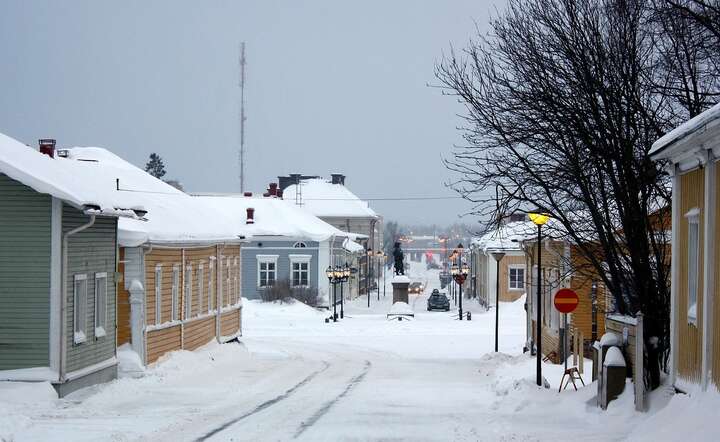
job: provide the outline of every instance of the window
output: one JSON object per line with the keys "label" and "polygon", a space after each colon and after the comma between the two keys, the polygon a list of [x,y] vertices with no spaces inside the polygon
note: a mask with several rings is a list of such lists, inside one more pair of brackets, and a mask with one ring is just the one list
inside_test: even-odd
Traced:
{"label": "window", "polygon": [[200,263],[198,267],[197,274],[197,280],[198,302],[198,314],[201,314],[203,310],[203,306],[204,272],[204,264]]}
{"label": "window", "polygon": [[192,292],[193,286],[192,273],[193,267],[191,263],[186,266],[185,281],[185,319],[192,317]]}
{"label": "window", "polygon": [[155,324],[161,324],[162,300],[162,266],[158,264],[155,268]]}
{"label": "window", "polygon": [[95,310],[94,315],[95,333],[95,337],[98,338],[106,336],[107,310],[107,273],[105,272],[95,274]]}
{"label": "window", "polygon": [[172,293],[172,312],[171,320],[175,321],[179,319],[179,300],[180,278],[180,266],[176,264],[173,266]]}
{"label": "window", "polygon": [[266,287],[273,286],[275,282],[277,273],[277,255],[260,255],[257,257],[258,261],[258,287]]}
{"label": "window", "polygon": [[293,248],[305,248],[307,247],[305,243],[303,242],[296,242],[293,246]]}
{"label": "window", "polygon": [[509,290],[524,290],[525,286],[524,282],[525,280],[525,267],[510,267],[508,275],[509,275],[509,279],[508,286]]}
{"label": "window", "polygon": [[223,306],[229,305],[232,295],[233,291],[232,284],[231,261],[229,257],[225,258],[226,266],[226,291],[223,295]]}
{"label": "window", "polygon": [[76,274],[74,278],[73,319],[74,329],[73,341],[76,345],[86,341],[87,304],[87,276],[84,274]]}
{"label": "window", "polygon": [[209,264],[208,273],[209,277],[208,278],[208,314],[214,309],[216,296],[214,289],[214,257],[211,257]]}
{"label": "window", "polygon": [[699,218],[700,212],[698,208],[694,208],[684,215],[688,220],[688,253],[687,272],[688,276],[687,313],[688,323],[695,325],[697,324],[697,303],[699,275],[700,234],[700,225]]}
{"label": "window", "polygon": [[309,284],[309,265],[311,257],[310,255],[290,255],[291,273],[291,287],[307,287]]}
{"label": "window", "polygon": [[234,260],[234,266],[235,270],[234,279],[234,285],[235,291],[233,292],[235,297],[234,304],[238,303],[240,299],[240,295],[239,278],[240,278],[239,257],[236,256]]}

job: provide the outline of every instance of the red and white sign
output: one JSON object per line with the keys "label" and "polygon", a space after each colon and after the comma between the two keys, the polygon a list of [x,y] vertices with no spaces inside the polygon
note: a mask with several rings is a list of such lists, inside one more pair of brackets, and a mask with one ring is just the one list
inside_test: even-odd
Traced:
{"label": "red and white sign", "polygon": [[560,312],[565,314],[573,312],[576,309],[579,302],[579,298],[577,294],[572,290],[565,288],[558,291],[555,296],[554,301],[555,308]]}

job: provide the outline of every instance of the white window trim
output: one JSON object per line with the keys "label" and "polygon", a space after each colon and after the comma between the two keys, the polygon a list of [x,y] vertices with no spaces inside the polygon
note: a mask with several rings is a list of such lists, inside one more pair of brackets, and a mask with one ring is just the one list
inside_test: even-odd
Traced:
{"label": "white window trim", "polygon": [[213,275],[214,267],[214,257],[211,257],[208,267],[208,296],[207,294],[208,300],[208,313],[210,313],[213,309],[214,304],[215,300],[215,294],[213,293],[214,279]]}
{"label": "white window trim", "polygon": [[[291,287],[296,288],[305,288],[309,287],[310,283],[310,264],[312,260],[312,255],[302,254],[289,254],[290,268],[290,283]],[[308,285],[293,285],[293,263],[304,263],[308,264],[308,269],[306,270],[307,276]]]}
{"label": "white window trim", "polygon": [[277,262],[280,255],[256,255],[257,265],[257,271],[256,277],[257,275],[256,283],[258,288],[266,288],[260,285],[261,280],[260,275],[261,275],[260,264],[263,263],[274,263],[275,267],[274,274],[275,272],[275,277],[274,281],[277,281],[277,275],[278,269]]}
{"label": "white window trim", "polygon": [[233,304],[237,303],[240,298],[240,260],[238,255],[234,259],[234,266],[235,270],[234,277],[234,293],[235,301]]}
{"label": "white window trim", "polygon": [[179,306],[180,284],[180,273],[181,269],[179,264],[173,265],[171,296],[172,294],[171,318],[171,322],[179,320]]}
{"label": "white window trim", "polygon": [[[687,246],[688,258],[687,303],[687,320],[689,325],[697,326],[697,301],[699,296],[700,270],[700,238],[701,234],[700,227],[700,209],[696,207],[689,210],[684,216],[687,220],[688,224],[688,242]],[[692,254],[690,253],[692,245],[690,242],[690,230],[692,225],[696,225],[697,232],[694,259],[695,277],[694,291],[695,293],[695,302],[692,302],[691,297],[693,290],[692,279],[690,274]]]}
{"label": "white window trim", "polygon": [[[96,340],[97,338],[106,337],[106,332],[105,327],[107,323],[107,291],[108,285],[107,276],[107,272],[96,272],[95,275],[95,291],[94,298],[95,302],[94,309],[94,316],[95,336]],[[98,280],[102,280],[100,279],[104,280],[105,289],[104,290],[105,302],[104,300],[105,305],[104,314],[102,320],[102,325],[99,326],[98,307],[98,292],[97,288]]]}
{"label": "white window trim", "polygon": [[[84,306],[82,310],[83,315],[85,318],[83,322],[87,321],[87,274],[75,274],[73,280],[73,311],[73,340],[74,344],[80,344],[87,341],[86,330],[79,330],[78,324],[80,316],[78,309],[81,304],[75,283],[82,280],[86,281],[85,285],[84,302]],[[83,328],[86,328],[86,322],[84,326]]]}
{"label": "white window trim", "polygon": [[193,268],[193,264],[187,264],[186,269],[184,285],[185,291],[185,319],[189,319],[192,315],[192,307],[193,285],[193,274],[192,276]]}
{"label": "white window trim", "polygon": [[204,263],[200,262],[198,265],[197,275],[198,307],[198,315],[203,314],[203,309],[204,275]]}
{"label": "white window trim", "polygon": [[[507,286],[509,291],[525,291],[525,285],[526,269],[524,265],[515,264],[517,265],[508,265],[508,282]],[[522,288],[516,288],[512,287],[511,281],[512,281],[510,274],[512,270],[523,270],[523,275],[521,279],[523,286]]]}
{"label": "white window trim", "polygon": [[162,302],[162,265],[158,263],[155,267],[155,324],[161,324]]}

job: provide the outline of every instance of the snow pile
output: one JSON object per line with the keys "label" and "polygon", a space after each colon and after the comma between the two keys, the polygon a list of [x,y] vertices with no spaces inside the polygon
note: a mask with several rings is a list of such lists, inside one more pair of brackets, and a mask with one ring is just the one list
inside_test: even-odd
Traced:
{"label": "snow pile", "polygon": [[405,275],[395,275],[392,279],[392,283],[408,283],[408,285],[411,281],[409,277]]}
{"label": "snow pile", "polygon": [[626,363],[621,351],[618,347],[613,346],[608,349],[605,355],[603,363],[604,367],[625,367]]}
{"label": "snow pile", "polygon": [[396,302],[390,307],[389,315],[413,315],[414,313],[413,309],[407,303],[403,302]]}
{"label": "snow pile", "polygon": [[334,184],[324,179],[317,178],[313,179],[302,180],[299,185],[301,189],[295,184],[288,186],[283,193],[283,199],[294,204],[296,200],[296,193],[301,193],[297,197],[302,199],[302,206],[313,214],[320,217],[377,217],[377,213],[369,207],[367,202],[361,200],[342,184]]}
{"label": "snow pile", "polygon": [[475,245],[484,251],[493,251],[497,250],[516,251],[520,251],[520,243],[519,241],[536,234],[537,230],[536,226],[531,221],[515,221],[503,225],[498,228],[487,233],[478,239],[472,240]]}
{"label": "snow pile", "polygon": [[58,398],[57,394],[49,382],[0,382],[0,441],[10,441],[15,440],[15,435],[32,424],[30,416],[36,413],[38,408],[45,409],[54,406]]}
{"label": "snow pile", "polygon": [[136,377],[140,376],[144,373],[145,368],[139,355],[134,351],[130,345],[126,343],[118,347],[117,351],[118,367],[118,377]]}
{"label": "snow pile", "polygon": [[600,347],[617,346],[622,346],[622,340],[618,334],[611,332],[606,332],[600,339]]}
{"label": "snow pile", "polygon": [[[215,210],[226,214],[226,218],[239,225],[251,236],[280,236],[300,238],[316,241],[324,241],[331,237],[354,239],[360,235],[344,232],[323,221],[309,212],[284,200],[272,197],[255,197],[212,195],[194,196],[193,198],[210,206]],[[248,208],[254,208],[254,224],[246,224]],[[354,248],[352,244],[347,244],[348,248]]]}

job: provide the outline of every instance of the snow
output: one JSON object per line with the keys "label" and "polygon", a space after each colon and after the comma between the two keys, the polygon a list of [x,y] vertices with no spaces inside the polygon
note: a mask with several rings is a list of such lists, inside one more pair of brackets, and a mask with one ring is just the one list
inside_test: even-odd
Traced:
{"label": "snow", "polygon": [[10,380],[25,381],[48,381],[57,380],[59,376],[58,372],[48,367],[32,367],[30,368],[7,370],[0,370],[0,381]]}
{"label": "snow", "polygon": [[609,316],[608,314],[608,320],[609,319],[626,324],[636,326],[637,324],[637,318],[627,315],[614,314],[610,314]]}
{"label": "snow", "polygon": [[[26,401],[0,394],[0,438],[17,441],[40,440],[215,440],[427,440],[490,441],[627,440],[679,440],[680,422],[692,423],[689,440],[713,440],[699,428],[717,413],[718,403],[713,397],[693,407],[698,398],[675,397],[651,402],[650,413],[635,413],[631,387],[603,411],[595,406],[596,384],[590,383],[591,361],[585,361],[585,387],[557,392],[564,366],[543,362],[543,374],[550,384],[549,390],[535,385],[535,357],[521,351],[526,337],[524,299],[500,306],[500,352],[494,353],[494,310],[489,312],[472,300],[466,300],[462,309],[474,312],[472,321],[454,320],[455,312],[424,312],[428,294],[439,285],[438,271],[414,271],[409,278],[426,281],[426,293],[410,296],[409,304],[416,312],[414,321],[386,321],[392,297],[372,292],[370,309],[364,296],[345,302],[345,319],[325,324],[328,313],[299,303],[267,303],[244,300],[242,343],[208,344],[195,351],[177,351],[142,371],[132,372],[138,357],[125,345],[118,352],[121,379],[102,385],[83,389],[63,399],[33,392],[40,384],[21,385],[34,399]],[[698,412],[701,419],[688,413]]]}
{"label": "snow", "polygon": [[408,283],[408,285],[411,281],[411,280],[408,276],[404,275],[396,275],[392,278],[391,282],[394,283]]}
{"label": "snow", "polygon": [[669,132],[653,143],[649,154],[653,156],[660,153],[664,148],[677,142],[696,131],[701,127],[719,118],[720,118],[720,102],[709,109],[694,117]]}
{"label": "snow", "polygon": [[[323,221],[311,213],[295,205],[281,199],[272,197],[216,196],[210,195],[204,196],[194,196],[193,198],[206,204],[219,211],[225,212],[227,217],[243,224],[245,230],[252,236],[279,236],[299,238],[317,241],[323,241],[333,237],[355,239],[356,235],[344,232]],[[248,208],[254,208],[254,224],[246,224]]]}
{"label": "snow", "polygon": [[[361,200],[346,187],[341,184],[333,184],[325,179],[315,178],[300,181],[302,201],[302,206],[313,214],[320,217],[358,217],[362,218],[369,217],[373,218],[377,217],[376,212],[370,208],[367,202]],[[298,186],[294,184],[287,187],[283,192],[283,199],[295,205]]]}
{"label": "snow", "polygon": [[618,347],[613,346],[608,349],[605,355],[603,363],[604,367],[625,367],[626,363],[621,351]]}
{"label": "snow", "polygon": [[404,302],[399,301],[392,304],[388,315],[413,315],[414,313],[413,309],[408,304]]}
{"label": "snow", "polygon": [[55,159],[59,163],[79,169],[83,169],[97,190],[107,194],[112,194],[122,201],[132,202],[141,206],[147,211],[146,220],[128,219],[120,219],[118,226],[118,239],[121,246],[138,246],[145,243],[160,243],[238,241],[240,237],[248,235],[243,219],[233,223],[228,213],[218,210],[154,177],[105,149],[96,147],[78,147],[68,149],[68,157]]}
{"label": "snow", "polygon": [[104,176],[94,173],[93,165],[88,162],[71,162],[58,157],[52,158],[5,135],[0,133],[0,171],[9,177],[26,185],[41,193],[48,194],[65,201],[81,209],[85,209],[89,206],[100,208],[92,213],[104,215],[136,217],[132,209],[142,209],[142,204],[140,200],[131,195],[121,195],[113,190],[108,190],[102,181],[114,179],[110,176]]}
{"label": "snow", "polygon": [[600,343],[601,347],[614,346],[622,346],[622,338],[615,333],[611,332],[607,332],[600,338]]}
{"label": "snow", "polygon": [[483,251],[520,251],[520,241],[528,237],[535,237],[538,228],[530,221],[515,221],[503,225],[498,228],[487,233],[478,239],[473,240],[473,243]]}

